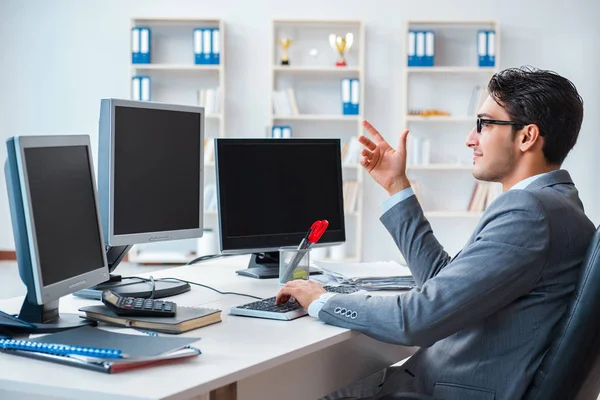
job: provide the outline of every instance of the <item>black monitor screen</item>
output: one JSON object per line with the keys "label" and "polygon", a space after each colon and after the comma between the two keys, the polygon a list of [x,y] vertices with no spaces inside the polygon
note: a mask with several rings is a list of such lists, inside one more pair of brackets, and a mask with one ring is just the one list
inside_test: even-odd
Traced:
{"label": "black monitor screen", "polygon": [[345,242],[340,143],[339,139],[217,139],[216,153],[218,181],[219,209],[223,250],[260,249],[275,249],[280,246],[299,244],[314,221],[325,219],[329,221],[329,226],[319,243]]}
{"label": "black monitor screen", "polygon": [[197,113],[146,108],[124,107],[115,107],[114,162],[114,235],[175,231],[200,228],[200,216],[201,148],[201,115]]}
{"label": "black monitor screen", "polygon": [[102,242],[94,193],[95,189],[92,178],[87,146],[61,146],[54,147],[25,148],[24,151],[33,218],[43,285],[47,286],[103,267],[104,263]]}

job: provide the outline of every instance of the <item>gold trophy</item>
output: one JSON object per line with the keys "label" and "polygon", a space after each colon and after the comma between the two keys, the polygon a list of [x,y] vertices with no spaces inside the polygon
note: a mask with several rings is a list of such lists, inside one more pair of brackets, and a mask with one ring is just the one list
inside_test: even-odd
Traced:
{"label": "gold trophy", "polygon": [[329,42],[332,48],[339,54],[339,58],[335,65],[339,67],[346,66],[345,54],[349,51],[353,43],[354,37],[352,33],[346,33],[345,37],[339,36],[335,34],[330,34],[329,38]]}
{"label": "gold trophy", "polygon": [[291,44],[292,44],[292,40],[289,38],[282,38],[278,40],[280,45],[283,49],[283,55],[281,61],[281,65],[289,65],[288,50]]}

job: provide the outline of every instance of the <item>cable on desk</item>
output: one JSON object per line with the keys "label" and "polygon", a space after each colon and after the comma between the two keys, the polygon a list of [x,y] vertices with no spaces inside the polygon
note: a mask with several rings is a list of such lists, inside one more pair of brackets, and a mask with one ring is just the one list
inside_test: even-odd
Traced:
{"label": "cable on desk", "polygon": [[252,253],[238,253],[234,254],[214,254],[201,256],[194,259],[193,259],[184,265],[191,265],[199,262],[211,260],[216,258],[223,257],[237,256],[250,254]]}
{"label": "cable on desk", "polygon": [[[261,300],[264,298],[252,295],[236,292],[225,292],[203,284],[198,283],[177,278],[160,278],[158,279],[154,279],[155,282],[182,282],[201,287],[214,291],[220,294],[227,295],[235,295],[248,297]],[[149,278],[145,278],[134,276],[128,277],[122,279],[138,279],[143,282],[148,282],[152,280]]]}
{"label": "cable on desk", "polygon": [[221,254],[213,254],[209,255],[204,255],[193,259],[184,265],[191,265],[196,263],[213,259],[221,257],[228,256],[229,255]]}
{"label": "cable on desk", "polygon": [[235,295],[248,297],[261,300],[264,298],[252,295],[235,292],[227,292],[221,291],[212,287],[202,284],[177,278],[163,278],[158,280],[163,281],[176,281],[183,282],[205,288],[216,292],[220,294],[227,295]]}
{"label": "cable on desk", "polygon": [[138,280],[134,282],[130,282],[126,283],[124,282],[117,284],[115,284],[111,285],[111,288],[120,287],[137,284],[140,283],[144,283],[150,281],[150,279],[133,276],[131,277],[122,277],[122,281],[131,279],[135,279]]}
{"label": "cable on desk", "polygon": [[150,276],[151,283],[152,289],[151,287],[151,292],[149,298],[152,299],[154,298],[155,290],[155,281],[153,277],[154,276]]}

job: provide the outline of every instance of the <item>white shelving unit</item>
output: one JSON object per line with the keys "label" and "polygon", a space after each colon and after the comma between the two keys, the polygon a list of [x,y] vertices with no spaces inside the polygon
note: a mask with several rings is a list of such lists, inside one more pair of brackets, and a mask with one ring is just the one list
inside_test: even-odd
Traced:
{"label": "white shelving unit", "polygon": [[[185,18],[136,18],[131,21],[131,27],[149,27],[151,32],[151,62],[147,64],[130,64],[131,78],[138,75],[149,76],[151,88],[151,101],[199,106],[198,90],[203,89],[218,89],[217,106],[218,113],[205,114],[205,140],[225,136],[225,105],[226,81],[224,65],[226,61],[225,46],[226,35],[224,21],[219,19]],[[197,239],[137,245],[129,252],[129,261],[144,263],[178,263],[187,261],[195,256],[197,245]],[[220,36],[220,64],[195,64],[194,55],[194,32],[195,28],[218,28]],[[215,185],[215,174],[214,161],[205,159],[204,175],[205,189]],[[204,228],[217,231],[217,210],[204,210]]]}
{"label": "white shelving unit", "polygon": [[[292,137],[333,137],[342,139],[342,144],[358,137],[362,132],[361,120],[364,109],[364,58],[365,35],[363,22],[354,20],[288,20],[276,19],[272,21],[271,42],[271,56],[269,62],[271,77],[268,130],[274,125],[288,125],[292,127]],[[335,260],[358,261],[362,260],[363,172],[356,162],[342,165],[344,180],[356,181],[358,189],[355,209],[345,211],[346,239],[343,249],[330,248],[330,256],[336,254]],[[340,91],[342,78],[359,79],[359,115],[343,115]],[[276,115],[273,111],[274,91],[293,88],[298,106],[298,114],[286,115]],[[348,31],[354,35],[354,43],[346,55],[347,66],[340,67],[336,66],[337,54],[329,45],[329,34],[344,36]],[[292,38],[292,43],[288,50],[289,65],[281,65],[283,50],[277,42],[282,38]]]}
{"label": "white shelving unit", "polygon": [[279,115],[272,115],[271,119],[275,121],[280,120],[289,120],[312,121],[347,121],[356,122],[361,120],[361,116],[347,115],[330,115],[322,114],[324,115],[314,114],[305,114],[303,115],[289,115],[285,116]]}
{"label": "white shelving unit", "polygon": [[[476,99],[476,87],[486,88],[490,77],[496,72],[500,63],[500,29],[496,21],[429,21],[409,20],[405,26],[405,53],[402,77],[403,108],[404,122],[413,143],[409,143],[409,161],[407,172],[411,180],[418,182],[419,195],[426,216],[436,228],[436,233],[442,244],[449,247],[451,252],[460,248],[468,236],[462,237],[461,226],[466,229],[473,226],[481,215],[481,211],[468,211],[476,180],[472,176],[472,151],[465,146],[465,138],[475,124],[477,109],[469,104]],[[432,67],[408,67],[408,43],[410,30],[435,31],[435,61]],[[477,32],[482,29],[495,31],[495,67],[478,67]],[[415,157],[414,140],[426,143],[425,158],[418,150]],[[449,115],[430,115],[434,110]],[[418,110],[428,110],[423,113],[428,115],[418,115]],[[421,158],[421,162],[415,162],[415,158]]]}
{"label": "white shelving unit", "polygon": [[137,71],[154,70],[179,71],[191,71],[200,70],[221,71],[221,65],[189,65],[181,64],[183,65],[171,64],[132,64],[132,69]]}

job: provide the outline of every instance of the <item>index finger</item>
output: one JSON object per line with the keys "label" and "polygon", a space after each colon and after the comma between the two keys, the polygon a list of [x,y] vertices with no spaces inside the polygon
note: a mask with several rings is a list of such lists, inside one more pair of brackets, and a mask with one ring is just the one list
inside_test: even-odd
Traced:
{"label": "index finger", "polygon": [[290,292],[291,288],[287,287],[284,286],[278,293],[276,296],[275,303],[276,304],[286,303],[291,297],[292,296]]}
{"label": "index finger", "polygon": [[383,141],[384,141],[383,137],[381,135],[368,121],[364,120],[362,124],[365,129],[374,138],[376,142]]}

